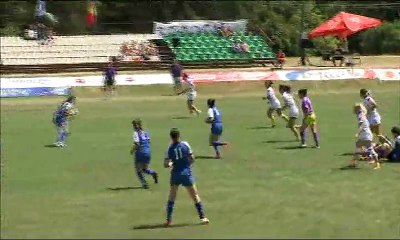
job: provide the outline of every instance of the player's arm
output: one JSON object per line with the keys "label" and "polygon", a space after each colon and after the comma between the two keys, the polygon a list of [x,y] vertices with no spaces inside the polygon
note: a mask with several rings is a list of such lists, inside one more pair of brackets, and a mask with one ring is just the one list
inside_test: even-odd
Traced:
{"label": "player's arm", "polygon": [[135,130],[133,137],[133,142],[130,152],[130,154],[133,154],[136,150],[137,149],[139,148],[140,144],[140,142],[139,137],[137,132]]}
{"label": "player's arm", "polygon": [[171,159],[169,155],[169,149],[168,149],[165,154],[164,159],[164,164],[163,164],[165,168],[170,168],[172,167],[172,163]]}
{"label": "player's arm", "polygon": [[357,132],[355,136],[356,137],[358,137],[363,128],[362,125],[362,121],[359,121],[359,127]]}
{"label": "player's arm", "polygon": [[185,143],[187,146],[188,147],[189,161],[191,165],[195,162],[195,157],[191,148],[189,144],[190,143],[185,142]]}
{"label": "player's arm", "polygon": [[391,141],[389,140],[391,139],[389,139],[383,135],[378,135],[379,140],[381,144],[387,144],[391,147],[393,147],[393,145]]}
{"label": "player's arm", "polygon": [[371,97],[369,100],[373,109],[377,108],[378,107],[375,101],[375,99],[374,101]]}
{"label": "player's arm", "polygon": [[214,119],[214,113],[212,109],[210,108],[209,108],[207,113],[208,115],[206,119],[206,123],[210,123],[209,124],[213,123]]}

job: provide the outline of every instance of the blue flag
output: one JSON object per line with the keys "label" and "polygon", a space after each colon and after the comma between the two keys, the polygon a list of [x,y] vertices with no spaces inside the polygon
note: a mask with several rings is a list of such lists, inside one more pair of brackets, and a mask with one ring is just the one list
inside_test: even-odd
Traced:
{"label": "blue flag", "polygon": [[46,13],[46,4],[44,0],[38,0],[36,7],[35,16],[39,16],[40,17],[45,15]]}

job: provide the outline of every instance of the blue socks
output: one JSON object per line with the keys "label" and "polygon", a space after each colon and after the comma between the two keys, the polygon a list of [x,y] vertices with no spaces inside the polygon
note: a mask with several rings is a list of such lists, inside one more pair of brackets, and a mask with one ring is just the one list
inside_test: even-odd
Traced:
{"label": "blue socks", "polygon": [[200,202],[196,203],[195,202],[195,206],[196,208],[200,219],[204,218],[205,216],[203,209],[202,203]]}
{"label": "blue socks", "polygon": [[63,129],[61,129],[58,131],[57,142],[60,142],[65,143],[66,138],[67,136],[67,132]]}
{"label": "blue socks", "polygon": [[143,169],[143,172],[149,175],[151,175],[155,174],[155,171],[153,169],[149,168],[145,169]]}
{"label": "blue socks", "polygon": [[167,221],[171,221],[172,217],[173,210],[174,206],[174,202],[172,201],[168,201],[167,204]]}

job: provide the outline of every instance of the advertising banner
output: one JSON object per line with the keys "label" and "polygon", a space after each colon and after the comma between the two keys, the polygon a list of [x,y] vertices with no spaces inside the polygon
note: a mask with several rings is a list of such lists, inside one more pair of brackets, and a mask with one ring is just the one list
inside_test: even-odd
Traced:
{"label": "advertising banner", "polygon": [[47,87],[38,87],[34,88],[11,88],[3,89],[2,87],[0,96],[1,98],[14,97],[22,97],[41,96],[62,96],[69,95],[70,93],[70,88],[68,87],[59,87],[55,88]]}

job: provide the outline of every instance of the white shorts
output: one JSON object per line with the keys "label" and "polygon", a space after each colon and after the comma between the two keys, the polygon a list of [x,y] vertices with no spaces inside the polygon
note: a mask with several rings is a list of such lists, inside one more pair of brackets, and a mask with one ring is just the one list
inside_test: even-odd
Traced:
{"label": "white shorts", "polygon": [[381,118],[379,114],[380,113],[375,112],[373,113],[372,113],[368,115],[367,116],[368,122],[369,120],[370,125],[377,125],[381,124]]}
{"label": "white shorts", "polygon": [[299,110],[296,108],[290,108],[289,111],[289,117],[292,118],[298,118],[299,114]]}
{"label": "white shorts", "polygon": [[359,134],[358,139],[361,140],[368,141],[372,141],[373,139],[373,135],[371,131],[370,130],[368,131],[361,131]]}
{"label": "white shorts", "polygon": [[274,101],[272,102],[271,103],[271,109],[276,110],[276,109],[280,109],[281,107],[281,105],[279,101]]}
{"label": "white shorts", "polygon": [[197,93],[198,92],[192,92],[187,95],[187,100],[190,101],[194,101],[195,97],[196,99]]}

